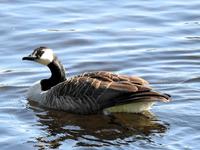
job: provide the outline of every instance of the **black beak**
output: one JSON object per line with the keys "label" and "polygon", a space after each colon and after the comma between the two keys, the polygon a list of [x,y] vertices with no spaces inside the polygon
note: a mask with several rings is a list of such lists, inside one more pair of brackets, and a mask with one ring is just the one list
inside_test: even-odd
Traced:
{"label": "black beak", "polygon": [[27,60],[32,61],[36,60],[36,57],[34,57],[30,55],[26,57],[21,58],[23,59],[21,60]]}

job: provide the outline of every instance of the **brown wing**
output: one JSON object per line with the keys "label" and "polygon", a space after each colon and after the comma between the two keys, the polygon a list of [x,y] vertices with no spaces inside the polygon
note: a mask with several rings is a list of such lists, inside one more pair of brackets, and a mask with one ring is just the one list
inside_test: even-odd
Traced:
{"label": "brown wing", "polygon": [[148,86],[146,81],[140,78],[136,77],[130,77],[122,75],[117,75],[112,73],[106,72],[98,72],[94,73],[86,73],[82,75],[76,76],[56,86],[56,88],[52,88],[54,95],[60,96],[62,97],[69,96],[80,101],[82,101],[83,105],[87,103],[90,103],[87,105],[95,107],[96,105],[96,109],[100,109],[113,106],[132,102],[145,101],[156,101],[158,100],[163,101],[167,101],[169,97],[156,92],[153,92],[151,88]]}
{"label": "brown wing", "polygon": [[84,77],[75,77],[65,81],[55,86],[57,88],[51,88],[56,90],[54,91],[56,92],[60,92],[56,94],[59,95],[66,95],[74,97],[80,97],[84,95],[91,97],[92,97],[98,100],[102,97],[106,98],[107,99],[118,96],[125,93],[133,93],[143,91],[149,91],[150,89],[150,87],[142,85],[137,84],[133,84],[129,82],[125,81],[116,82],[112,81],[106,81],[102,79],[96,78],[92,78],[88,76],[87,77],[83,76]]}
{"label": "brown wing", "polygon": [[134,84],[146,85],[149,84],[148,81],[145,80],[139,77],[135,76],[131,76],[123,75],[115,74],[111,72],[101,71],[97,72],[90,72],[82,74],[76,77],[88,77],[98,79],[102,81],[119,82],[128,82]]}
{"label": "brown wing", "polygon": [[152,89],[149,85],[148,81],[136,76],[131,76],[115,74],[110,72],[100,71],[101,72],[96,72],[86,73],[82,75],[85,76],[102,81],[110,83],[110,85],[99,98],[99,102],[101,102],[104,107],[109,107],[114,105],[118,105],[132,102],[149,101],[158,101],[167,102],[170,100],[170,96],[166,94],[162,94],[158,92],[154,91],[152,91]]}

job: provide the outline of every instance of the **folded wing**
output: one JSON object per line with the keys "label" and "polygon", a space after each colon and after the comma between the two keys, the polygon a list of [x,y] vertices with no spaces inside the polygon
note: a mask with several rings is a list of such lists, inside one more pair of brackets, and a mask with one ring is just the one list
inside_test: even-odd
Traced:
{"label": "folded wing", "polygon": [[[77,106],[77,109],[85,109],[85,112],[102,110],[102,109],[114,106],[137,102],[148,101],[161,101],[165,102],[169,101],[169,95],[161,94],[152,90],[152,89],[148,84],[148,82],[141,78],[137,77],[131,77],[123,75],[118,75],[108,72],[94,72],[90,73],[86,73],[72,78],[65,81],[57,85],[48,91],[48,95],[53,95],[57,97],[57,99],[62,99],[62,101],[69,101],[70,98],[70,103],[77,103],[72,106]],[[87,106],[87,108],[83,107]]]}

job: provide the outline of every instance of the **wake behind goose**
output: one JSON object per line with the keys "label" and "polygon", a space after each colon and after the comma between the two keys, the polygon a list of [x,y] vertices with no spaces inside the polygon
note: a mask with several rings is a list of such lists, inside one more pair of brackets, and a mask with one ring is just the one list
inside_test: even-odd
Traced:
{"label": "wake behind goose", "polygon": [[51,77],[47,79],[40,80],[30,87],[28,91],[28,99],[37,102],[41,105],[45,107],[60,110],[81,114],[91,114],[101,112],[124,112],[139,113],[150,109],[153,104],[158,101],[165,102],[170,102],[170,96],[166,94],[162,94],[153,90],[149,85],[147,81],[139,77],[134,76],[120,75],[105,71],[91,72],[84,73],[70,78],[66,79],[65,75],[65,71],[63,66],[54,53],[53,50],[46,47],[39,47],[32,52],[29,56],[23,58],[23,60],[35,61],[36,62],[45,65],[50,69],[51,73]]}

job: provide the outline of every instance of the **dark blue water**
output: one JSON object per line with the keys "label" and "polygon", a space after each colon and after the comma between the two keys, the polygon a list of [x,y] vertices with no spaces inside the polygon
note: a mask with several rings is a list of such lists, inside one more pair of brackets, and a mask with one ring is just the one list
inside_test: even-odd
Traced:
{"label": "dark blue water", "polygon": [[[173,150],[180,149],[191,150],[200,148],[200,111],[199,107],[200,85],[200,1],[196,0],[187,1],[179,0],[160,1],[156,0],[112,1],[96,0],[57,1],[17,0],[0,0],[0,7],[0,120],[0,145],[1,149],[114,149],[158,149]],[[48,69],[40,65],[21,61],[22,57],[28,55],[35,47],[46,46],[53,49],[67,69],[68,76],[76,75],[88,71],[105,70],[123,74],[140,76],[148,80],[155,89],[172,95],[173,99],[172,103],[158,103],[152,110],[153,116],[149,117],[135,114],[116,114],[114,119],[108,116],[100,115],[81,116],[42,108],[28,103],[26,99],[26,91],[33,82],[49,76]]]}

